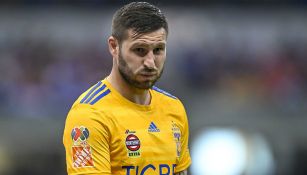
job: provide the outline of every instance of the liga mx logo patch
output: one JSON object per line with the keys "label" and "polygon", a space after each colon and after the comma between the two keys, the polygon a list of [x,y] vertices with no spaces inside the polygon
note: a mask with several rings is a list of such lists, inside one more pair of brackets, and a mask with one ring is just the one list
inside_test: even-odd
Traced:
{"label": "liga mx logo patch", "polygon": [[87,144],[86,141],[89,136],[89,131],[86,127],[82,126],[80,127],[76,127],[72,129],[71,136],[74,143],[74,145],[78,145]]}
{"label": "liga mx logo patch", "polygon": [[90,134],[89,130],[85,127],[83,126],[79,126],[81,127],[75,127],[72,129],[71,136],[73,142],[72,151],[73,166],[77,168],[84,167],[89,167],[94,166],[93,158],[92,157],[91,148],[89,144],[87,142],[88,137],[89,139]]}

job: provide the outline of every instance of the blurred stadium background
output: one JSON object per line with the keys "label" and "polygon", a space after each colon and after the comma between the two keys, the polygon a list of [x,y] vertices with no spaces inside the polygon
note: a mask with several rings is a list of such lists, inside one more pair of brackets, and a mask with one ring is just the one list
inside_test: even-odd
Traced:
{"label": "blurred stadium background", "polygon": [[[181,98],[186,106],[190,124],[190,145],[193,163],[190,174],[195,175],[290,175],[307,174],[307,36],[307,0],[187,0],[179,1],[165,0],[163,1],[150,1],[162,8],[168,18],[170,25],[170,32],[168,46],[168,58],[164,74],[157,86]],[[64,149],[62,145],[62,134],[66,115],[71,105],[78,95],[90,86],[107,75],[111,68],[111,57],[107,50],[106,40],[109,35],[112,15],[117,8],[129,1],[93,0],[1,0],[0,5],[0,175],[61,175],[66,174]]]}

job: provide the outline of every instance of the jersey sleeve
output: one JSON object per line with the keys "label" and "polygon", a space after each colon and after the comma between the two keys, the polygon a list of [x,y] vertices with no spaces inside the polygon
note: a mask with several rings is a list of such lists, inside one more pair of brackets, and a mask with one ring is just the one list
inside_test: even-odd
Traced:
{"label": "jersey sleeve", "polygon": [[175,173],[177,173],[187,169],[190,165],[191,163],[191,159],[189,151],[188,143],[189,137],[189,128],[187,116],[186,112],[183,105],[181,103],[182,109],[182,117],[183,115],[180,131],[181,129],[181,151],[179,159],[177,165],[175,169]]}
{"label": "jersey sleeve", "polygon": [[96,175],[110,175],[111,173],[110,157],[109,144],[110,133],[108,127],[108,121],[103,119],[105,118],[103,113],[99,112],[92,108],[88,107],[88,105],[80,105],[72,108],[68,115],[66,120],[63,138],[63,143],[65,148],[66,154],[66,162],[68,175],[83,175],[87,174]]}

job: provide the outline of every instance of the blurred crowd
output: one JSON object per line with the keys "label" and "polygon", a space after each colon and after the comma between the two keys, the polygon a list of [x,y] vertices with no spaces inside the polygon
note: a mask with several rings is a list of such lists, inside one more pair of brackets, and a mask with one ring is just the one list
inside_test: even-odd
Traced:
{"label": "blurred crowd", "polygon": [[1,48],[1,71],[0,90],[1,98],[0,103],[2,114],[7,114],[6,117],[46,117],[63,118],[73,102],[78,96],[82,92],[92,84],[101,79],[110,70],[110,66],[112,59],[107,56],[99,46],[98,43],[87,43],[81,48],[74,48],[72,53],[70,48],[54,46],[49,40],[40,40],[28,38],[17,42],[7,44]]}
{"label": "blurred crowd", "polygon": [[[0,46],[1,52],[0,77],[0,99],[1,113],[8,117],[44,117],[63,118],[72,103],[78,96],[82,92],[90,86],[107,75],[111,67],[112,59],[107,50],[94,41],[85,43],[82,47],[72,45],[65,47],[46,39],[34,39],[28,38],[13,42],[9,42]],[[183,78],[179,80],[190,89],[204,92],[221,88],[231,89],[241,94],[253,95],[281,107],[286,110],[298,110],[306,108],[307,80],[307,40],[300,40],[281,41],[278,45],[268,49],[269,51],[265,53],[249,49],[251,42],[239,48],[230,41],[225,40],[217,45],[205,45],[196,47],[186,47],[177,57],[175,62],[171,62],[173,71],[176,76]]]}
{"label": "blurred crowd", "polygon": [[307,89],[307,53],[306,40],[281,41],[276,45],[270,48],[267,48],[261,52],[248,48],[253,44],[253,40],[240,47],[226,40],[218,45],[206,45],[201,48],[196,50],[191,48],[186,50],[186,54],[183,55],[183,60],[179,67],[181,71],[177,72],[182,74],[188,85],[193,89],[198,89],[210,91],[216,89],[229,89],[237,93],[238,97],[247,95],[258,99],[265,104],[278,108],[287,112],[301,112],[306,109],[307,105],[306,101]]}

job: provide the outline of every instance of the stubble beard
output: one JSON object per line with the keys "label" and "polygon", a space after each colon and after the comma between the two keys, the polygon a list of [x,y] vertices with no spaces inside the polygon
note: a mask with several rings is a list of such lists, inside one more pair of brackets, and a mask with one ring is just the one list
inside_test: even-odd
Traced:
{"label": "stubble beard", "polygon": [[[127,84],[128,84],[136,88],[140,89],[144,89],[148,90],[148,89],[152,88],[152,87],[157,81],[161,76],[163,72],[163,67],[160,73],[152,80],[145,81],[141,82],[137,80],[136,80],[135,76],[136,77],[132,70],[130,69],[127,63],[123,58],[120,50],[119,55],[119,61],[118,70],[120,74]],[[152,72],[152,70],[144,68],[143,72]]]}

